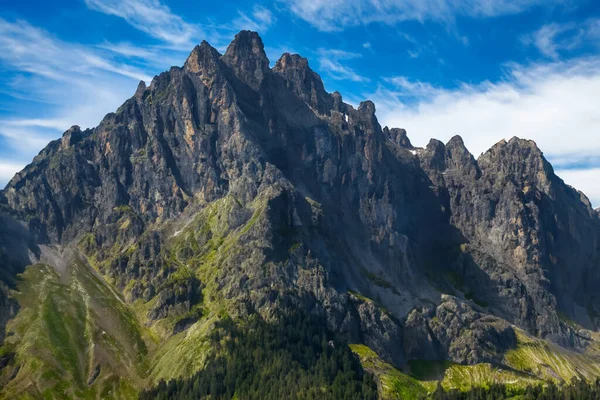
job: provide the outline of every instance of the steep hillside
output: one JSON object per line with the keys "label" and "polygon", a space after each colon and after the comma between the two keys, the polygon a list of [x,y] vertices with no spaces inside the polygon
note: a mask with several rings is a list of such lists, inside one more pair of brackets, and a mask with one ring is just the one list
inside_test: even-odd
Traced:
{"label": "steep hillside", "polygon": [[[335,337],[339,347],[351,343],[367,371],[375,373],[383,396],[394,390],[428,393],[431,378],[460,388],[493,382],[526,382],[598,375],[596,333],[600,319],[600,217],[584,196],[559,179],[534,142],[515,138],[500,142],[476,161],[458,136],[446,144],[432,140],[426,148],[414,148],[403,129],[380,127],[373,102],[365,101],[356,109],[342,101],[340,93],[327,93],[320,78],[299,55],[284,54],[271,70],[259,35],[242,30],[222,56],[205,41],[194,49],[185,63],[154,78],[148,87],[141,81],[135,95],[93,129],[72,128],[45,148],[0,194],[0,327],[2,396],[129,398],[164,379],[186,378],[227,360],[227,352],[235,350],[233,337],[252,337],[253,327],[243,322],[257,318],[267,332],[293,314],[322,321],[324,337]],[[315,353],[336,365],[339,356],[343,379],[356,383],[357,393],[368,393],[370,383],[362,383],[362,369],[344,352],[316,346]],[[335,376],[322,377],[316,358],[297,364],[324,387],[324,393],[336,393]],[[420,372],[432,365],[442,372],[433,378]],[[215,346],[215,334],[223,340],[233,345]],[[286,349],[293,359],[298,349]],[[548,368],[536,368],[538,359]]]}

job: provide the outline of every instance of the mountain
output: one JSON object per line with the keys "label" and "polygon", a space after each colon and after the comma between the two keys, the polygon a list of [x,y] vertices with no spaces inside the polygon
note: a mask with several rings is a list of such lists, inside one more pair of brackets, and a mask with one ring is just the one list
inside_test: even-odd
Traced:
{"label": "mountain", "polygon": [[[352,386],[367,399],[372,372],[383,399],[407,388],[426,394],[435,379],[450,387],[476,386],[490,379],[518,386],[550,379],[558,381],[599,376],[600,280],[600,217],[583,194],[562,182],[534,142],[516,138],[498,143],[476,160],[458,135],[445,144],[432,138],[426,148],[413,147],[404,129],[380,127],[371,100],[352,108],[337,91],[329,94],[305,58],[285,53],[271,69],[260,37],[252,31],[239,32],[223,56],[206,42],[194,48],[183,67],[174,67],[154,78],[148,87],[141,81],[133,97],[91,129],[71,128],[49,145],[0,192],[0,341],[0,393],[7,398],[22,396],[58,398],[134,398],[163,379],[190,379],[197,372],[232,368],[227,360],[245,360],[253,373],[271,377],[265,358],[248,358],[253,346],[282,355],[286,382],[323,387],[333,399]],[[221,392],[249,395],[242,383],[233,383]],[[328,378],[319,361],[339,366]],[[285,394],[273,388],[275,399]]]}

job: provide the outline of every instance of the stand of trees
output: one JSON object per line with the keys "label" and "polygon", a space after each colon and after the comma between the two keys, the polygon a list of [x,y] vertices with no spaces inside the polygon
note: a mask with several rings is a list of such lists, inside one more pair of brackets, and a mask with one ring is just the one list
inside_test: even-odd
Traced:
{"label": "stand of trees", "polygon": [[[139,394],[141,400],[235,399],[240,400],[252,399],[269,400],[291,399],[312,400],[374,400],[378,398],[376,384],[372,375],[364,372],[358,359],[340,337],[328,330],[323,320],[295,311],[281,317],[274,323],[267,323],[256,315],[240,324],[228,319],[222,321],[210,338],[214,350],[204,369],[188,378],[161,382],[155,387]],[[600,379],[590,382],[574,378],[569,384],[558,386],[551,382],[546,384],[521,388],[497,384],[486,387],[477,387],[465,392],[454,389],[445,391],[440,384],[426,399],[437,400],[600,400]]]}
{"label": "stand of trees", "polygon": [[431,400],[502,400],[506,399],[531,400],[596,400],[600,399],[600,378],[594,382],[590,382],[573,378],[568,385],[557,386],[551,382],[545,385],[529,386],[524,389],[515,389],[511,387],[499,384],[492,385],[488,388],[475,388],[466,392],[462,392],[454,389],[446,391],[439,385],[431,396]]}
{"label": "stand of trees", "polygon": [[211,338],[215,355],[208,360],[204,369],[187,379],[172,380],[168,382],[162,381],[155,387],[140,394],[141,400],[234,399],[307,399],[322,399],[377,400],[377,386],[372,376],[364,372],[358,359],[341,339],[327,329],[324,321],[299,312],[294,312],[273,323],[267,323],[255,315],[239,326],[230,320],[224,320]]}

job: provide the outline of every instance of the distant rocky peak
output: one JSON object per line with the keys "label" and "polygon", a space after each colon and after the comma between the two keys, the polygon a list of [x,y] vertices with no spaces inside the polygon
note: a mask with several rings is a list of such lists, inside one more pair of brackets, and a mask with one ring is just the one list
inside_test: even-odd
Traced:
{"label": "distant rocky peak", "polygon": [[368,114],[369,115],[374,115],[376,111],[376,108],[374,103],[370,100],[365,100],[360,103],[358,109],[359,112]]}
{"label": "distant rocky peak", "polygon": [[455,135],[450,139],[446,145],[449,149],[455,149],[468,152],[468,151],[461,136],[459,135]]}
{"label": "distant rocky peak", "polygon": [[462,175],[477,179],[481,176],[481,172],[475,159],[466,147],[463,140],[459,135],[456,135],[450,139],[446,145],[446,163],[447,167]]}
{"label": "distant rocky peak", "polygon": [[499,173],[502,176],[511,176],[518,177],[518,181],[520,186],[526,187],[534,185],[539,189],[546,193],[550,193],[552,181],[556,178],[552,167],[545,158],[542,152],[534,141],[514,137],[508,141],[503,140],[494,145],[492,148],[479,157],[478,164],[482,170],[490,170],[495,174]]}
{"label": "distant rocky peak", "polygon": [[309,64],[307,59],[303,57],[298,54],[292,54],[285,52],[276,63],[273,69],[274,72],[281,72],[292,69],[301,70],[310,70]]}
{"label": "distant rocky peak", "polygon": [[143,95],[147,88],[145,81],[141,80],[139,83],[134,96],[139,99],[140,99],[144,96]]}
{"label": "distant rocky peak", "polygon": [[239,78],[254,89],[258,89],[263,80],[265,75],[269,69],[269,61],[264,50],[264,46],[261,37],[255,32],[243,30],[238,33],[228,47],[225,54],[222,59],[231,67]]}
{"label": "distant rocky peak", "polygon": [[188,57],[184,65],[184,69],[193,73],[199,74],[201,78],[207,83],[206,80],[214,77],[215,73],[218,68],[219,61],[221,56],[220,53],[207,42],[203,41],[202,43],[194,48]]}
{"label": "distant rocky peak", "polygon": [[78,125],[74,125],[66,131],[63,135],[61,142],[61,149],[66,149],[76,144],[83,138],[83,133]]}
{"label": "distant rocky peak", "polygon": [[387,126],[383,128],[384,135],[388,139],[399,146],[411,150],[415,147],[412,145],[405,129],[397,128],[393,128],[389,129]]}
{"label": "distant rocky peak", "polygon": [[322,81],[319,75],[310,68],[307,59],[297,54],[284,53],[276,63],[273,69],[274,72],[284,78],[286,86],[320,115],[329,115],[331,110],[334,106],[335,100],[325,89]]}

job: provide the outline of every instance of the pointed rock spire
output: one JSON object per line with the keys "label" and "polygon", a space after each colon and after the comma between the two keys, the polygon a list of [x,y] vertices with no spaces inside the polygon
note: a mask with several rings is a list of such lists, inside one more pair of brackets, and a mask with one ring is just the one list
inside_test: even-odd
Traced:
{"label": "pointed rock spire", "polygon": [[405,129],[395,128],[390,129],[386,126],[383,130],[386,137],[394,143],[400,146],[400,147],[405,148],[410,150],[414,149],[414,148],[410,141],[408,137]]}
{"label": "pointed rock spire", "polygon": [[63,135],[61,142],[61,149],[65,149],[78,143],[82,138],[83,134],[79,126],[75,125],[66,131]]}
{"label": "pointed rock spire", "polygon": [[134,96],[136,99],[141,100],[145,91],[147,87],[145,82],[142,79],[139,83]]}
{"label": "pointed rock spire", "polygon": [[321,115],[328,115],[333,105],[334,101],[331,95],[326,92],[322,81],[319,75],[310,68],[307,59],[297,54],[284,53],[276,63],[272,71],[283,77],[286,83],[287,87],[308,104]]}
{"label": "pointed rock spire", "polygon": [[223,59],[225,63],[231,67],[239,78],[253,88],[257,90],[263,80],[265,75],[269,70],[269,61],[264,50],[264,46],[261,38],[256,32],[244,30],[238,33],[228,47]]}
{"label": "pointed rock spire", "polygon": [[216,49],[211,46],[208,42],[204,41],[202,43],[194,48],[188,57],[184,65],[185,69],[191,72],[199,74],[202,78],[206,78],[214,74],[218,67],[219,60],[221,56]]}
{"label": "pointed rock spire", "polygon": [[456,135],[450,139],[446,145],[446,163],[447,167],[453,169],[457,173],[464,176],[467,176],[478,179],[481,173],[476,161],[465,145],[463,140],[460,135]]}
{"label": "pointed rock spire", "polygon": [[426,151],[423,158],[423,161],[427,167],[427,169],[432,169],[436,171],[441,172],[446,170],[446,148],[444,144],[440,141],[432,138],[426,147]]}

